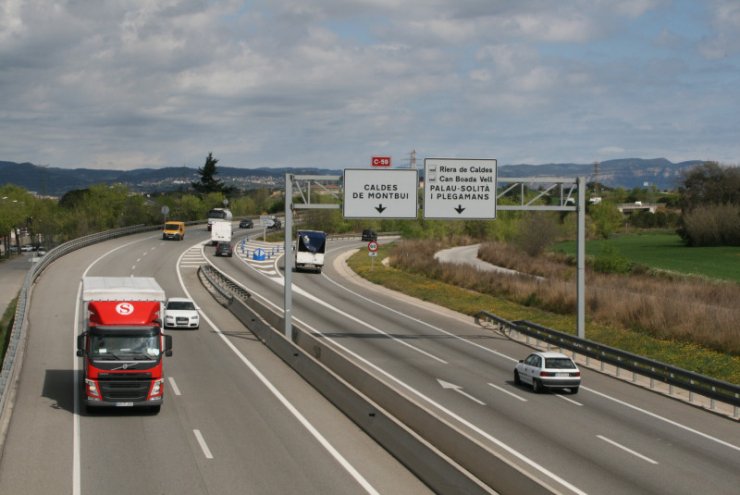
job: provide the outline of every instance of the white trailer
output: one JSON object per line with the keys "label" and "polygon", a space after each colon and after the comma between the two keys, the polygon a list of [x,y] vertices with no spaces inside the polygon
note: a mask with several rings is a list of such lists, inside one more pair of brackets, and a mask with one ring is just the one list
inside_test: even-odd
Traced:
{"label": "white trailer", "polygon": [[220,221],[212,223],[211,236],[211,241],[214,246],[219,242],[231,242],[232,234],[232,225],[230,221]]}
{"label": "white trailer", "polygon": [[83,277],[83,282],[82,303],[93,301],[159,301],[163,308],[166,301],[165,292],[153,277]]}

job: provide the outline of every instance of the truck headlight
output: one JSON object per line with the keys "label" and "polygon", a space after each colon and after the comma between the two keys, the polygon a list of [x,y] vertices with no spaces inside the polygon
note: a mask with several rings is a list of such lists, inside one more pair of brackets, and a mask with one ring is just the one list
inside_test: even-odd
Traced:
{"label": "truck headlight", "polygon": [[85,379],[86,387],[88,396],[99,398],[100,396],[95,381],[89,379]]}
{"label": "truck headlight", "polygon": [[150,398],[161,395],[162,393],[162,387],[164,379],[160,379],[155,381],[154,382],[151,389]]}

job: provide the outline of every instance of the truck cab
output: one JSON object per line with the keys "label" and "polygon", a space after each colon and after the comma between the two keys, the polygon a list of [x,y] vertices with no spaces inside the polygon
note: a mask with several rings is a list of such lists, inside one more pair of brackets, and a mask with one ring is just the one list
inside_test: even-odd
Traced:
{"label": "truck cab", "polygon": [[77,356],[84,358],[84,390],[83,401],[89,413],[100,407],[146,407],[155,412],[160,410],[164,395],[163,356],[172,356],[172,336],[162,334],[162,321],[164,292],[152,278],[130,277],[84,277],[83,281],[82,302],[85,317],[84,330],[77,336]]}
{"label": "truck cab", "polygon": [[324,262],[327,234],[324,232],[318,231],[298,230],[297,235],[298,239],[297,246],[295,253],[295,267],[297,272],[306,269],[312,269],[321,274]]}

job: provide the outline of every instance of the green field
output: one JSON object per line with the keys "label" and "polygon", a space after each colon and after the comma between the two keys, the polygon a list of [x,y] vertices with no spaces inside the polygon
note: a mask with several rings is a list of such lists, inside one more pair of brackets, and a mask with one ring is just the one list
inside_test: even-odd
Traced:
{"label": "green field", "polygon": [[[622,257],[646,266],[688,274],[701,275],[709,277],[740,282],[740,247],[685,247],[679,236],[671,231],[655,232],[623,235],[614,237],[607,240],[586,241],[586,255],[591,256],[598,256],[601,244],[607,242],[616,247]],[[553,247],[553,251],[561,251],[572,255],[576,255],[576,241],[562,242]]]}

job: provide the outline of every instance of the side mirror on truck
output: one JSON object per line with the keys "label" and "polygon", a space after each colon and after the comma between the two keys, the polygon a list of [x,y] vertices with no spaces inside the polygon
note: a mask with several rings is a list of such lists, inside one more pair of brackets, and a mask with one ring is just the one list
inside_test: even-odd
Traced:
{"label": "side mirror on truck", "polygon": [[82,357],[85,355],[85,351],[86,339],[88,332],[83,332],[82,334],[78,335],[77,340],[77,349],[76,354],[78,357]]}
{"label": "side mirror on truck", "polygon": [[165,347],[164,352],[165,350],[165,356],[172,356],[172,336],[170,335],[164,335],[165,341]]}

